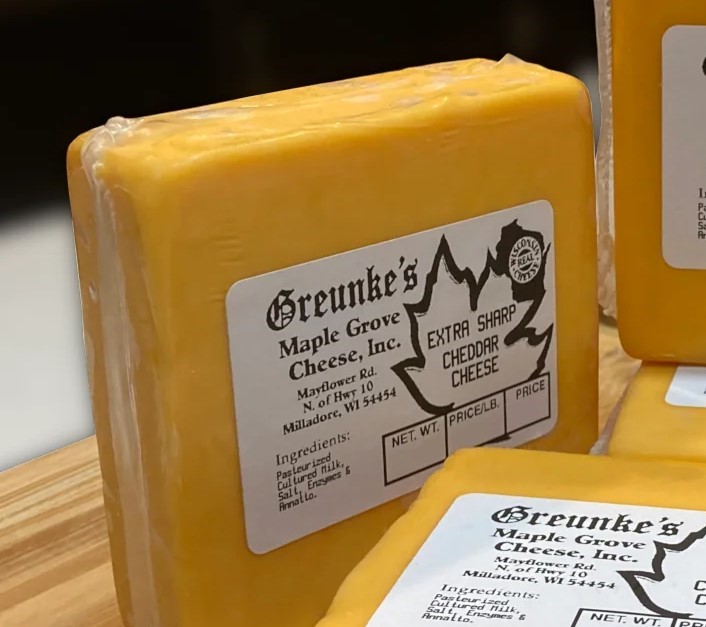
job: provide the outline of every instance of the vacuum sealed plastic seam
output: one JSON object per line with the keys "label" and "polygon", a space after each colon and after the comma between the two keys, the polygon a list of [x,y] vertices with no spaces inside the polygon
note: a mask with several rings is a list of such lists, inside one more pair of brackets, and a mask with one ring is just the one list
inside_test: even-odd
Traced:
{"label": "vacuum sealed plastic seam", "polygon": [[613,222],[614,210],[613,175],[612,62],[612,0],[595,0],[601,103],[601,129],[597,155],[597,179],[598,225],[599,302],[604,314],[613,318],[617,315],[614,258],[614,229]]}
{"label": "vacuum sealed plastic seam", "polygon": [[104,346],[104,362],[108,399],[108,414],[117,479],[116,489],[120,503],[130,502],[132,506],[129,511],[123,508],[124,534],[131,539],[127,544],[126,564],[130,586],[131,605],[136,623],[154,627],[160,624],[155,591],[150,545],[150,528],[146,497],[146,489],[137,413],[134,398],[134,372],[137,344],[134,339],[127,304],[125,278],[118,253],[115,210],[110,191],[101,179],[100,170],[105,150],[127,135],[140,121],[114,117],[104,126],[96,130],[84,145],[81,156],[82,165],[92,193],[92,203],[97,245],[98,268],[96,297],[101,301],[101,323]]}
{"label": "vacuum sealed plastic seam", "polygon": [[[545,82],[554,73],[507,54],[501,61],[478,60],[461,69],[449,63],[435,64],[386,74],[384,78],[370,77],[306,87],[280,92],[274,97],[268,94],[250,97],[240,100],[132,120],[114,118],[98,133],[107,135],[114,144],[148,160],[154,147],[162,142],[174,151],[175,158],[186,160],[194,150],[213,152],[220,147],[232,148],[233,144],[248,147],[311,131],[326,132],[328,128],[368,123],[395,124],[397,115],[405,116],[411,106],[430,109],[446,103],[459,102],[469,97],[489,97]],[[106,142],[97,137],[90,143]]]}

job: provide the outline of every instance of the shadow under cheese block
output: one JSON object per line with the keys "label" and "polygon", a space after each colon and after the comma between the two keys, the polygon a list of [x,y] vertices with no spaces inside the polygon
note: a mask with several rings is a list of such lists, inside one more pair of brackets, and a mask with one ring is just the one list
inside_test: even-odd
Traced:
{"label": "shadow under cheese block", "polygon": [[681,0],[647,5],[643,0],[601,0],[604,5],[610,4],[612,48],[613,142],[615,225],[615,258],[618,322],[622,344],[631,356],[648,361],[706,363],[706,336],[703,332],[706,304],[693,296],[706,290],[706,183],[702,169],[706,156],[706,126],[702,123],[706,102],[706,4],[700,0]]}
{"label": "shadow under cheese block", "polygon": [[694,464],[660,463],[540,452],[475,449],[456,453],[426,484],[416,502],[347,578],[320,627],[421,627],[444,622],[492,627],[498,624],[542,627],[563,625],[581,627],[609,623],[696,627],[706,619],[706,579],[703,572],[706,544],[706,468]]}
{"label": "shadow under cheese block", "polygon": [[706,463],[706,368],[657,364],[643,364],[628,389],[619,411],[612,435],[608,445],[609,456],[653,459],[664,459]]}
{"label": "shadow under cheese block", "polygon": [[79,262],[87,350],[119,602],[127,627],[311,626],[322,616],[340,582],[406,508],[405,500],[455,449],[487,444],[582,452],[594,444],[597,428],[597,333],[593,147],[589,97],[581,83],[572,78],[509,58],[499,63],[482,60],[443,64],[262,96],[137,120],[116,119],[76,140],[69,151],[68,172]]}

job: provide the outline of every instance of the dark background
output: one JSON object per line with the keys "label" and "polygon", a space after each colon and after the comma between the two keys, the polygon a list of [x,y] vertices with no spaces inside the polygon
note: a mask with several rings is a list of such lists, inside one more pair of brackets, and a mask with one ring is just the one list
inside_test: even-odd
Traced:
{"label": "dark background", "polygon": [[0,0],[0,136],[2,140],[0,192],[0,219],[36,211],[45,204],[65,206],[64,152],[73,137],[114,115],[137,116],[273,90],[434,62],[480,56],[497,59],[507,52],[571,73],[583,60],[595,57],[593,6],[591,0],[487,0],[400,2],[286,0],[251,2],[208,0],[187,2],[151,0]]}
{"label": "dark background", "polygon": [[0,471],[88,436],[93,432],[84,350],[74,244],[65,180],[65,151],[72,138],[116,115],[139,116],[267,91],[447,60],[475,57],[499,58],[507,52],[584,78],[595,99],[596,87],[593,0],[430,0],[426,2],[275,0],[187,0],[0,0]]}

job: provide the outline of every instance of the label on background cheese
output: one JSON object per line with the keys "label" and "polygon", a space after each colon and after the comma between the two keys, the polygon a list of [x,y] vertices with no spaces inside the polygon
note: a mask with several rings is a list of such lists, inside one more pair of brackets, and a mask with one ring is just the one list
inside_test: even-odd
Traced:
{"label": "label on background cheese", "polygon": [[706,26],[674,26],[666,32],[663,39],[663,228],[663,255],[666,262],[676,268],[706,269],[706,126],[704,119],[706,108]]}
{"label": "label on background cheese", "polygon": [[540,201],[237,282],[227,294],[227,307],[248,546],[256,553],[266,552],[419,488],[432,471],[457,449],[490,444],[513,447],[551,432],[557,421],[557,388],[553,230],[553,209],[547,201]]}
{"label": "label on background cheese", "polygon": [[523,497],[471,494],[457,499],[368,623],[368,627],[426,627],[443,623],[472,624],[481,627],[506,626],[543,627],[584,627],[616,624],[658,627],[703,627],[706,623],[706,513],[700,512]]}
{"label": "label on background cheese", "polygon": [[680,366],[676,370],[666,396],[666,402],[672,405],[689,407],[706,408],[706,368],[702,367]]}

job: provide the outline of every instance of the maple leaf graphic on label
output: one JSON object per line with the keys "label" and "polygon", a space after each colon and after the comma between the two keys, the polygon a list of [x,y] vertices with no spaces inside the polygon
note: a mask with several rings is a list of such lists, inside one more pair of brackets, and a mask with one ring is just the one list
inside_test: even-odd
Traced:
{"label": "maple leaf graphic on label", "polygon": [[658,615],[673,618],[687,618],[706,611],[706,539],[706,527],[690,534],[682,541],[672,544],[656,541],[651,571],[623,571],[619,572],[643,606]]}
{"label": "maple leaf graphic on label", "polygon": [[[550,251],[541,232],[525,230],[515,220],[503,227],[494,252],[488,249],[484,267],[476,274],[472,269],[459,266],[446,236],[442,236],[424,285],[424,292],[419,302],[404,305],[410,321],[411,343],[415,354],[392,367],[420,408],[433,415],[446,413],[457,406],[489,393],[533,379],[544,372],[554,330],[553,312],[541,311],[546,292],[545,285],[546,262]],[[537,318],[540,311],[542,328],[538,330]]]}

